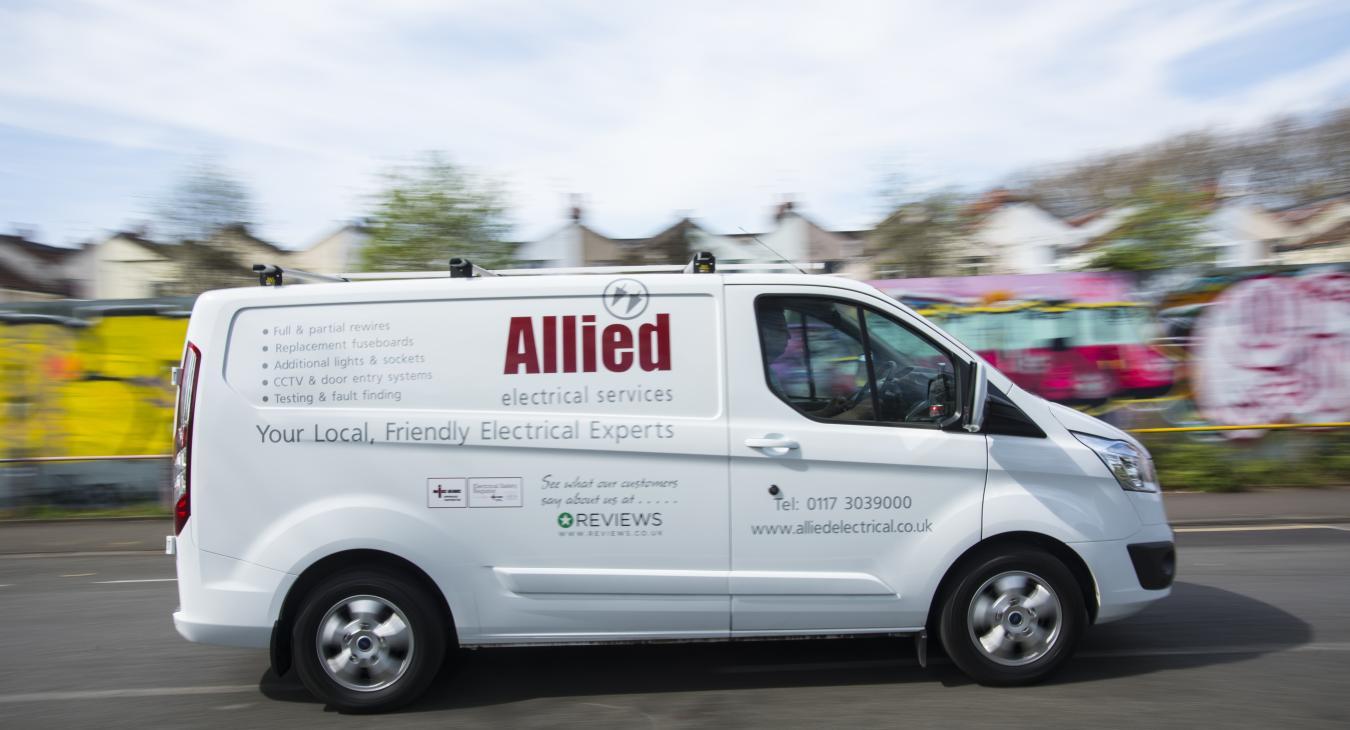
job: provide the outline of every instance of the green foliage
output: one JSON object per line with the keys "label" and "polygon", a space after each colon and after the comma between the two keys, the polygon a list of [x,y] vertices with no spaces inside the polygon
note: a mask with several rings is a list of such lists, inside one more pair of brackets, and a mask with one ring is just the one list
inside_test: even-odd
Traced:
{"label": "green foliage", "polygon": [[1203,195],[1166,186],[1150,185],[1131,201],[1132,212],[1117,227],[1101,238],[1102,248],[1089,264],[1092,269],[1146,272],[1208,262],[1209,254],[1196,240],[1202,229],[1202,221],[1206,214]]}
{"label": "green foliage", "polygon": [[97,508],[68,507],[49,505],[37,505],[0,509],[0,520],[102,519],[113,518],[131,519],[136,518],[167,518],[171,511],[167,506],[154,502],[144,502],[116,507]]}
{"label": "green foliage", "polygon": [[370,240],[364,250],[361,264],[365,270],[393,271],[444,268],[450,258],[460,255],[485,268],[508,266],[512,260],[513,246],[504,240],[508,230],[502,193],[494,184],[478,180],[437,152],[430,152],[417,164],[397,168],[386,174],[386,188],[376,196],[375,209],[369,220]]}
{"label": "green foliage", "polygon": [[254,213],[252,198],[247,188],[228,171],[209,157],[198,161],[184,173],[155,205],[155,235],[157,239],[176,243],[189,240],[202,242],[223,227],[250,223]]}
{"label": "green foliage", "polygon": [[1161,483],[1167,490],[1238,491],[1255,488],[1344,486],[1350,483],[1350,430],[1268,433],[1258,441],[1205,440],[1173,434],[1143,435],[1143,441],[1153,455]]}
{"label": "green foliage", "polygon": [[869,243],[877,268],[900,268],[904,277],[929,277],[946,273],[953,259],[953,249],[961,244],[962,238],[961,200],[955,192],[939,192],[897,206],[891,214],[877,226]]}

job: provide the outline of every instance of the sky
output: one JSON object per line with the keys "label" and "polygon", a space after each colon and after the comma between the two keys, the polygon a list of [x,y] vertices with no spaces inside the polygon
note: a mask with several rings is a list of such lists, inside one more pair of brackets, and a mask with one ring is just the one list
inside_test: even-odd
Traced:
{"label": "sky", "polygon": [[39,240],[67,246],[146,220],[175,178],[205,156],[228,169],[253,191],[258,234],[287,248],[304,247],[369,209],[383,172],[432,148],[507,189],[515,237],[528,241],[565,223],[571,195],[580,195],[587,225],[615,237],[649,236],[687,214],[717,231],[765,230],[774,204],[786,198],[828,228],[865,228],[883,216],[881,189],[897,173],[914,192],[954,185],[976,191],[1032,167],[1130,147],[1196,128],[1242,128],[1284,113],[1309,113],[1350,102],[1350,2],[935,1],[723,2],[309,1],[0,0],[0,229],[33,228]]}

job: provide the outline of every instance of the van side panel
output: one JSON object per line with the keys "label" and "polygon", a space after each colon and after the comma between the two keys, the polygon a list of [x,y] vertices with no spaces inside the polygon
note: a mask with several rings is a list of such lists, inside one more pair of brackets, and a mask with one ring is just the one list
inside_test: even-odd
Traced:
{"label": "van side panel", "polygon": [[195,430],[193,535],[200,550],[293,576],[328,554],[358,548],[388,551],[421,567],[444,590],[463,643],[725,636],[729,629],[726,434],[720,277],[673,276],[622,281],[593,277],[551,277],[529,291],[495,280],[291,287],[259,294],[234,291],[204,298],[203,319],[212,319]]}

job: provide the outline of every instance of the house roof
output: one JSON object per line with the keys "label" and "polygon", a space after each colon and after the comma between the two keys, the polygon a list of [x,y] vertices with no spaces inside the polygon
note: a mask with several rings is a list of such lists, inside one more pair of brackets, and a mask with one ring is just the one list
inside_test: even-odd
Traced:
{"label": "house roof", "polygon": [[365,219],[358,219],[343,224],[331,230],[320,237],[304,248],[291,252],[295,253],[312,250],[321,245],[333,240],[345,232],[353,232],[364,235],[369,235],[372,230]]}
{"label": "house roof", "polygon": [[226,236],[231,236],[244,239],[282,255],[288,254],[290,252],[270,242],[260,238],[252,233],[245,224],[230,224],[217,230],[208,240],[214,239]]}
{"label": "house roof", "polygon": [[580,234],[583,261],[620,261],[624,255],[614,240],[607,237],[578,222],[576,225]]}
{"label": "house roof", "polygon": [[689,255],[689,242],[694,231],[703,231],[701,227],[688,217],[683,217],[673,224],[649,237],[633,239],[622,239],[615,241],[624,256],[629,260],[638,259],[645,262],[666,262],[681,261]]}
{"label": "house roof", "polygon": [[1332,227],[1300,240],[1279,244],[1275,247],[1277,251],[1286,251],[1343,244],[1350,242],[1350,220],[1346,220]]}
{"label": "house roof", "polygon": [[127,231],[116,231],[105,240],[111,240],[115,238],[130,242],[139,246],[158,255],[166,257],[172,257],[173,253],[173,246],[158,243],[150,240],[135,232]]}
{"label": "house roof", "polygon": [[0,245],[13,246],[34,257],[49,263],[56,263],[71,255],[77,253],[78,249],[65,248],[38,243],[21,236],[6,234],[0,234]]}
{"label": "house roof", "polygon": [[1014,192],[1006,188],[999,187],[987,191],[976,200],[968,205],[962,212],[969,216],[984,216],[1009,204],[1028,202],[1029,198],[1022,194]]}
{"label": "house roof", "polygon": [[40,280],[31,278],[14,269],[0,261],[0,289],[4,289],[51,294],[66,297],[72,296],[73,289],[70,282],[64,279]]}
{"label": "house roof", "polygon": [[1338,205],[1350,204],[1350,193],[1344,193],[1269,211],[1271,215],[1286,223],[1297,225],[1305,222]]}

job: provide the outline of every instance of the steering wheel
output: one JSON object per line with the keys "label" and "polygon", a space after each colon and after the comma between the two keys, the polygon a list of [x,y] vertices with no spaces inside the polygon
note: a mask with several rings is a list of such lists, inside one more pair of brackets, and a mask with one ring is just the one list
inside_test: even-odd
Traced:
{"label": "steering wheel", "polygon": [[894,360],[887,362],[883,372],[878,376],[876,385],[879,396],[887,395],[890,388],[895,384],[912,373],[916,370],[916,366],[910,366],[904,367],[902,371],[900,367]]}
{"label": "steering wheel", "polygon": [[931,405],[931,401],[925,397],[911,408],[905,415],[903,421],[906,422],[913,422],[927,419],[927,413]]}
{"label": "steering wheel", "polygon": [[[893,360],[887,362],[882,372],[877,377],[876,382],[877,392],[881,393],[889,386],[914,370],[914,367],[907,367],[904,372],[896,372],[900,369],[898,364]],[[857,406],[870,392],[872,385],[870,382],[860,387],[842,401],[841,406],[842,410],[849,410]]]}

